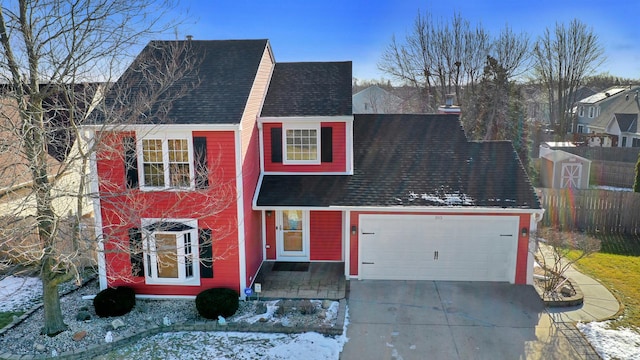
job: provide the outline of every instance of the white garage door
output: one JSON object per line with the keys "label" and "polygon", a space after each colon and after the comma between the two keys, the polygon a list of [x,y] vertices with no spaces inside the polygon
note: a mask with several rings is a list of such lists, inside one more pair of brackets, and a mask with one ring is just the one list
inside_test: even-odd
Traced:
{"label": "white garage door", "polygon": [[515,279],[519,218],[515,216],[407,215],[361,215],[359,219],[360,226],[359,243],[359,275],[363,279],[420,280],[483,281],[507,281],[513,283]]}

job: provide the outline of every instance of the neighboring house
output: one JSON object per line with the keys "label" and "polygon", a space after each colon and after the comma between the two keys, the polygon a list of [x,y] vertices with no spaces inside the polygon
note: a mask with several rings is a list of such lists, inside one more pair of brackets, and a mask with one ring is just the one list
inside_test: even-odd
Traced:
{"label": "neighboring house", "polygon": [[[81,177],[84,173],[81,168],[81,160],[78,155],[78,146],[82,146],[77,140],[73,129],[68,126],[69,120],[68,106],[60,102],[66,89],[58,93],[51,93],[43,100],[44,118],[52,136],[47,145],[47,161],[53,197],[52,206],[57,216],[64,217],[78,212],[78,205],[77,201]],[[21,121],[17,103],[13,97],[2,96],[0,103],[0,216],[11,216],[24,217],[36,215],[35,191],[33,187],[33,177],[30,170],[29,160],[26,156],[19,135]],[[99,95],[99,84],[79,84],[74,90],[77,110],[76,118],[87,116]],[[81,215],[88,215],[94,210],[85,196]],[[43,89],[48,85],[42,85]]]}
{"label": "neighboring house", "polygon": [[550,125],[550,116],[548,99],[545,92],[542,90],[542,86],[533,84],[531,85],[523,85],[521,91],[525,102],[526,120],[531,123],[540,123],[546,125]]}
{"label": "neighboring house", "polygon": [[[105,244],[99,260],[101,287],[128,284],[139,294],[154,296],[194,295],[207,288],[225,286],[240,290],[251,286],[264,261],[344,263],[344,277],[355,279],[400,279],[490,281],[530,284],[533,278],[533,261],[529,236],[544,213],[511,142],[468,142],[457,116],[449,115],[352,114],[351,62],[275,63],[268,40],[192,41],[193,50],[203,56],[198,70],[199,86],[175,101],[166,124],[156,124],[151,118],[135,125],[118,124],[109,128],[93,127],[94,132],[114,146],[97,155],[95,166],[100,197],[96,203],[96,217]],[[226,184],[227,206],[214,212],[205,211],[211,198],[218,197],[220,184]],[[212,255],[213,263],[200,261]],[[123,76],[136,69],[134,64]]]}
{"label": "neighboring house", "polygon": [[395,95],[383,89],[376,85],[373,85],[354,94],[352,98],[353,110],[353,114],[369,114],[376,113],[380,114],[385,113],[402,113],[402,99]]}
{"label": "neighboring house", "polygon": [[583,157],[560,150],[554,150],[544,146],[540,146],[540,182],[542,187],[549,188],[564,188],[585,189],[589,187],[591,161]]}
{"label": "neighboring house", "polygon": [[625,101],[632,100],[635,93],[640,87],[636,86],[615,86],[577,101],[577,124],[576,133],[593,133],[598,128],[603,121],[609,121],[612,109],[619,105],[621,101]]}
{"label": "neighboring house", "polygon": [[607,108],[589,127],[590,134],[589,145],[592,146],[631,147],[640,147],[640,128],[638,125],[638,116],[640,113],[640,104],[638,98],[638,91],[628,92],[623,96],[618,97],[611,102]]}

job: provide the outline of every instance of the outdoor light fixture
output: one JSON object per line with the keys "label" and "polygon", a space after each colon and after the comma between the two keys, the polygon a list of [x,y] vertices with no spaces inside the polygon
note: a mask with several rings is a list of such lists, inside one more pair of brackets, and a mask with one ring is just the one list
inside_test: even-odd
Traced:
{"label": "outdoor light fixture", "polygon": [[521,230],[521,235],[522,237],[526,237],[528,233],[528,229],[525,227],[524,226]]}
{"label": "outdoor light fixture", "polygon": [[266,214],[269,218],[272,214],[272,211],[266,211]]}
{"label": "outdoor light fixture", "polygon": [[356,235],[357,231],[357,227],[356,225],[352,225],[351,227],[351,231],[352,235]]}

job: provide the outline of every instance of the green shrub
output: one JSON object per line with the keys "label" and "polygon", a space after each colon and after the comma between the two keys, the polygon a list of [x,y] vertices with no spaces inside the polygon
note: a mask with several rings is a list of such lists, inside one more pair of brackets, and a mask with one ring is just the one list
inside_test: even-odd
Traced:
{"label": "green shrub", "polygon": [[131,287],[120,286],[122,287],[108,288],[98,293],[94,299],[93,303],[96,313],[100,317],[105,317],[120,316],[126,314],[132,310],[135,305],[135,292]]}
{"label": "green shrub", "polygon": [[203,291],[196,296],[196,308],[201,316],[208,319],[217,319],[218,316],[229,317],[237,312],[239,305],[239,295],[235,290],[226,288],[212,288]]}

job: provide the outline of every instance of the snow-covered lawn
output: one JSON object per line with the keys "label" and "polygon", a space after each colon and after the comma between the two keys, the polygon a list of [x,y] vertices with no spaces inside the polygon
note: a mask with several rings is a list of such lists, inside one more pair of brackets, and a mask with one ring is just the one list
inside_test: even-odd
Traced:
{"label": "snow-covered lawn", "polygon": [[[345,335],[334,337],[328,337],[314,332],[299,334],[272,334],[229,332],[180,332],[160,334],[102,356],[100,359],[147,358],[153,354],[152,358],[171,359],[199,359],[203,358],[226,359],[300,359],[311,360],[338,359],[344,345],[348,340]],[[39,278],[26,278],[10,276],[0,280],[0,312],[27,310],[40,301],[42,295],[41,284]],[[259,317],[271,317],[276,307],[271,303],[267,313]],[[337,313],[337,306],[332,306],[327,313]],[[247,318],[243,321],[252,322],[258,319]],[[345,332],[348,320],[345,318]]]}
{"label": "snow-covered lawn", "polygon": [[318,333],[286,334],[272,334],[232,332],[224,333],[202,332],[179,332],[160,334],[140,341],[134,345],[125,347],[98,358],[99,359],[143,358],[171,359],[236,359],[240,360],[257,359],[296,359],[315,360],[338,359],[343,346],[347,340],[344,335],[336,338],[326,337]]}
{"label": "snow-covered lawn", "polygon": [[0,281],[0,312],[21,311],[27,310],[40,301],[42,294],[42,284],[39,278],[29,277],[22,277],[8,276]]}
{"label": "snow-covered lawn", "polygon": [[615,329],[609,329],[609,320],[602,322],[578,323],[577,327],[585,336],[601,357],[605,360],[621,359],[634,360],[640,360],[640,334],[628,328]]}

